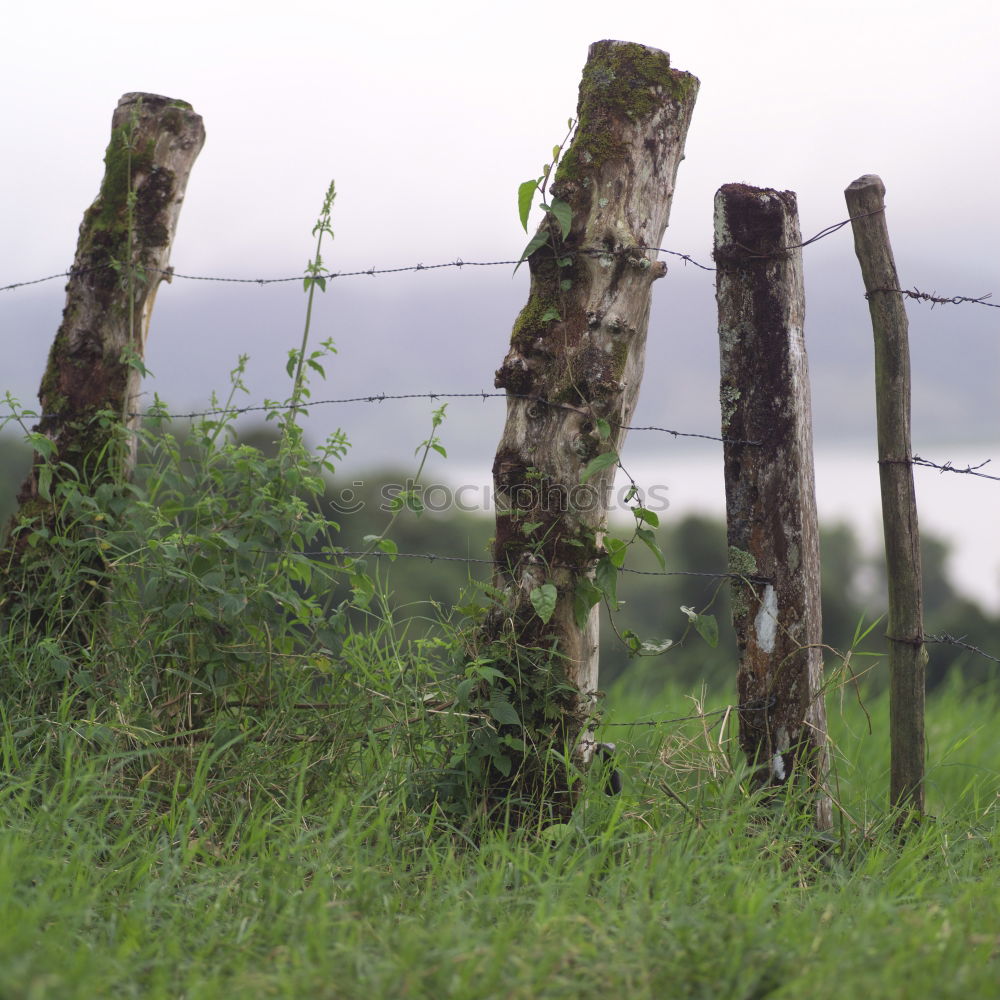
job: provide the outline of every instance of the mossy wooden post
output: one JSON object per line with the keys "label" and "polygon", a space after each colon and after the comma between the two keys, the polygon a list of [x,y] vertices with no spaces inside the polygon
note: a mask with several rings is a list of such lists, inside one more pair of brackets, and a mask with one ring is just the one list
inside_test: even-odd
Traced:
{"label": "mossy wooden post", "polygon": [[[548,214],[539,228],[548,241],[529,258],[531,281],[528,301],[514,325],[509,349],[494,384],[508,391],[506,423],[493,466],[496,502],[495,583],[505,596],[486,622],[483,638],[504,653],[514,690],[511,697],[523,725],[510,731],[531,748],[522,758],[515,751],[512,774],[493,773],[499,793],[528,804],[528,811],[564,814],[572,805],[574,778],[557,760],[568,752],[586,764],[598,679],[598,608],[591,579],[599,557],[616,468],[611,465],[581,484],[582,471],[597,455],[620,451],[635,407],[642,377],[652,283],[667,272],[655,254],[668,220],[677,171],[698,88],[697,78],[671,68],[668,54],[639,44],[604,40],[591,45],[580,87],[575,138],[559,166],[551,194],[571,206],[573,223],[565,240],[556,219]],[[545,584],[556,588],[555,608],[546,622],[535,612],[530,595]]]}
{"label": "mossy wooden post", "polygon": [[877,175],[864,175],[849,185],[845,194],[871,317],[874,337],[878,452],[888,584],[888,641],[890,685],[890,802],[903,810],[899,819],[904,822],[907,813],[924,813],[924,714],[926,655],[923,637],[922,575],[910,432],[911,399],[908,322],[885,219],[884,184]]}
{"label": "mossy wooden post", "polygon": [[[121,482],[134,464],[136,415],[143,356],[157,286],[169,278],[169,254],[189,176],[205,137],[202,120],[187,103],[152,94],[128,93],[121,98],[112,118],[112,132],[105,156],[105,173],[98,196],[83,218],[60,326],[51,349],[39,392],[42,416],[35,430],[50,440],[51,459],[37,455],[18,496],[20,509],[13,519],[6,549],[0,563],[13,586],[25,552],[25,533],[15,530],[19,519],[58,532],[59,511],[56,496],[59,469],[67,469],[90,490],[105,482]],[[57,470],[52,482],[43,469]]]}
{"label": "mossy wooden post", "polygon": [[804,338],[804,298],[800,236],[795,193],[730,184],[718,190],[715,200],[715,249],[721,368],[721,397],[730,571],[746,576],[732,582],[733,618],[740,654],[738,677],[740,743],[759,787],[780,786],[796,778],[807,783],[815,797],[815,818],[820,830],[832,825],[831,802],[826,788],[828,760],[821,643],[820,563],[813,462],[810,393]]}

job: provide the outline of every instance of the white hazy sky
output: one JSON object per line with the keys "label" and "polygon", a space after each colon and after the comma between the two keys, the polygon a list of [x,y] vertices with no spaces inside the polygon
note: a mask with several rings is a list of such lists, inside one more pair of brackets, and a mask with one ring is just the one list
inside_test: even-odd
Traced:
{"label": "white hazy sky", "polygon": [[[332,270],[516,257],[526,241],[516,216],[516,185],[537,172],[574,111],[588,44],[611,37],[658,47],[702,82],[664,245],[710,260],[713,193],[732,180],[797,191],[804,237],[846,217],[843,189],[862,173],[880,173],[887,186],[888,220],[904,284],[954,294],[1000,293],[995,233],[1000,226],[997,198],[1000,5],[995,1],[784,0],[617,3],[476,2],[172,0],[168,3],[52,0],[46,4],[8,3],[4,11],[0,56],[4,148],[0,161],[0,286],[65,270],[72,260],[80,217],[98,190],[112,112],[122,92],[143,90],[189,101],[204,118],[208,140],[193,171],[171,261],[180,273],[255,277],[299,274],[312,251],[311,229],[329,179],[336,179],[335,240],[323,257]],[[419,276],[328,294],[323,304],[341,352],[333,394],[489,388],[524,288],[504,277],[494,303],[476,311],[468,268],[459,283]],[[176,283],[159,294],[151,344],[160,391],[178,407],[201,402],[244,348],[282,356],[297,334],[280,343],[262,317],[272,298],[208,300],[227,287]],[[870,335],[848,231],[811,249],[806,269],[813,385],[821,438],[842,421],[868,426],[871,401],[843,393],[848,376],[870,381]],[[718,413],[711,281],[672,264],[672,277],[654,287],[654,298],[684,310],[684,281],[699,282],[690,314],[675,314],[674,329],[650,339],[651,368],[680,372],[668,393],[644,389],[645,422],[667,422],[652,405],[669,396],[672,426],[712,432]],[[6,361],[4,383],[30,404],[58,318],[60,281],[0,295],[0,330]],[[984,384],[997,386],[995,325],[977,342],[994,360],[957,370],[959,390],[935,386],[939,358],[915,376],[925,405],[922,430],[975,425],[996,444],[995,410]],[[489,340],[444,372],[419,368],[417,347],[371,332],[380,306],[388,329],[401,320],[459,326]],[[985,524],[968,532],[961,551],[980,566],[976,586],[998,600],[996,528]],[[457,409],[449,433],[473,436],[487,477],[500,411]],[[960,357],[973,307],[920,315],[930,337],[952,339]],[[345,425],[368,460],[393,437],[363,413],[329,416]],[[827,262],[851,273],[844,287],[809,286]],[[45,295],[42,320],[11,319],[17,307]],[[930,457],[972,461],[990,456],[977,450],[967,455],[933,452]],[[407,432],[417,442],[424,432],[427,403]],[[697,332],[704,357],[684,367]],[[956,519],[944,499],[937,527]],[[353,328],[335,329],[350,306]],[[413,444],[388,459],[410,461]],[[971,423],[960,411],[978,399]],[[256,335],[247,310],[262,314]],[[873,512],[876,495],[858,503]]]}
{"label": "white hazy sky", "polygon": [[522,239],[514,205],[516,184],[536,173],[572,113],[588,43],[605,37],[639,42],[669,51],[673,65],[699,76],[701,89],[682,167],[667,244],[706,255],[711,244],[711,201],[717,187],[731,180],[798,191],[805,236],[844,216],[843,188],[861,173],[877,172],[886,180],[894,238],[929,254],[990,247],[1000,212],[992,193],[996,181],[1000,6],[992,0],[827,2],[718,0],[630,4],[584,1],[562,4],[384,0],[380,3],[297,0],[173,0],[166,4],[55,0],[45,4],[10,3],[5,11],[0,66],[6,150],[0,165],[0,285],[63,269],[71,260],[79,218],[97,191],[111,113],[121,93],[140,89],[186,100],[205,118],[208,140],[194,171],[173,255],[178,270],[226,274],[297,273],[309,255],[308,234],[330,177],[338,183],[334,266],[410,263],[519,251]]}

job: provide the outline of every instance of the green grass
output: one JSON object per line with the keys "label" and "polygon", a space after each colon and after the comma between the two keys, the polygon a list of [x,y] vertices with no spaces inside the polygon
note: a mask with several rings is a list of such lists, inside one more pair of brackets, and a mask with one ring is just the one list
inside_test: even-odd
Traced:
{"label": "green grass", "polygon": [[[899,843],[886,816],[886,704],[870,703],[875,735],[868,736],[856,704],[831,713],[838,754],[838,793],[849,815],[830,850],[821,850],[791,802],[763,814],[741,791],[740,776],[725,745],[711,758],[699,723],[617,730],[627,788],[617,800],[587,789],[571,824],[548,835],[491,832],[474,842],[436,817],[409,812],[373,777],[365,787],[327,787],[310,779],[324,759],[316,742],[277,748],[227,783],[218,765],[223,749],[206,747],[181,783],[163,783],[170,752],[108,750],[66,721],[23,757],[24,741],[5,723],[2,738],[4,780],[0,801],[0,997],[8,998],[117,997],[631,997],[793,998],[994,997],[1000,976],[1000,901],[996,889],[998,767],[991,725],[997,698],[962,696],[956,687],[929,704],[929,820]],[[686,714],[689,705],[677,694],[665,696],[660,716]],[[623,697],[611,707],[630,720],[640,713]]]}

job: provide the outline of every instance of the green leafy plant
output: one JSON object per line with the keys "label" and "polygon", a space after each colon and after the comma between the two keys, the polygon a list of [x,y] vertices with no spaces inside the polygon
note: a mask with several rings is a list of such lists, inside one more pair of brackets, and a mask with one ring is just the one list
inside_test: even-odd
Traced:
{"label": "green leafy plant", "polygon": [[[540,196],[540,208],[556,222],[555,231],[551,231],[546,227],[541,227],[525,248],[515,268],[515,273],[522,263],[538,249],[547,244],[553,245],[553,250],[558,250],[557,231],[563,242],[568,238],[572,225],[572,207],[560,198],[547,199],[547,189],[566,147],[572,138],[576,125],[574,119],[568,119],[568,133],[561,143],[553,147],[551,161],[543,165],[542,172],[539,177],[525,181],[519,185],[517,197],[519,218],[526,233],[530,214],[536,196]],[[560,266],[567,266],[571,261],[567,260],[565,265],[560,262]]]}
{"label": "green leafy plant", "polygon": [[[303,370],[307,365],[324,378],[326,374],[319,363],[317,353],[307,356],[307,352],[315,290],[326,291],[326,278],[322,257],[322,246],[324,237],[334,238],[331,220],[333,203],[336,197],[335,183],[332,179],[325,194],[320,214],[312,230],[312,235],[316,237],[315,253],[306,266],[303,286],[307,296],[307,306],[302,341],[299,351],[290,351],[287,368],[289,375],[293,373],[292,406],[290,412],[294,417],[299,412],[298,405],[301,399],[309,397]],[[324,345],[326,351],[332,351],[332,346],[328,340]]]}

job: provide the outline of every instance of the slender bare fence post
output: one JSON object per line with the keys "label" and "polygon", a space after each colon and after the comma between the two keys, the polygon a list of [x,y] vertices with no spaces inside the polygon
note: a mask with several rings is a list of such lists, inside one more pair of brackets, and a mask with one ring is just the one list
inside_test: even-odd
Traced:
{"label": "slender bare fence post", "polygon": [[678,168],[699,85],[695,76],[671,69],[667,53],[631,42],[601,41],[591,45],[580,88],[575,137],[558,170],[552,194],[571,208],[571,226],[564,238],[560,220],[548,213],[539,231],[547,241],[530,256],[530,298],[514,324],[510,347],[494,383],[508,391],[506,423],[493,466],[496,502],[495,583],[505,596],[486,622],[481,636],[505,661],[520,722],[509,731],[529,747],[510,767],[491,771],[494,804],[511,793],[531,812],[565,813],[572,805],[574,780],[556,761],[573,747],[584,762],[598,679],[598,592],[592,581],[595,564],[604,551],[603,536],[615,475],[613,463],[581,484],[582,472],[597,456],[620,452],[637,400],[643,369],[652,282],[667,273],[656,253],[667,223]]}
{"label": "slender bare fence post", "polygon": [[160,281],[169,280],[169,254],[190,172],[206,137],[201,119],[187,103],[152,94],[128,93],[121,98],[112,118],[112,131],[105,157],[106,169],[99,194],[82,221],[61,324],[52,346],[39,392],[42,413],[36,431],[48,438],[51,459],[36,453],[33,466],[17,497],[21,508],[12,520],[6,550],[0,556],[0,568],[15,590],[27,584],[17,578],[26,555],[26,533],[14,529],[20,517],[30,522],[36,542],[39,528],[55,531],[60,514],[52,472],[67,468],[89,488],[127,478],[134,462],[137,398],[145,346],[155,294]]}
{"label": "slender bare fence post", "polygon": [[904,810],[899,819],[904,823],[907,813],[924,813],[925,742],[924,729],[925,676],[927,657],[923,636],[922,574],[918,523],[913,475],[910,424],[911,400],[908,322],[885,219],[884,184],[877,175],[864,175],[849,185],[845,193],[873,327],[875,354],[876,405],[879,465],[888,584],[888,625],[890,688],[890,803]]}
{"label": "slender bare fence post", "polygon": [[810,394],[804,336],[804,297],[799,227],[795,194],[731,183],[718,190],[715,200],[715,249],[721,368],[721,394],[730,571],[743,576],[732,584],[733,619],[740,653],[738,676],[740,742],[760,787],[784,785],[796,776],[807,782],[815,796],[816,826],[826,830],[833,821],[827,785],[828,761],[823,675],[819,548],[813,464]]}

